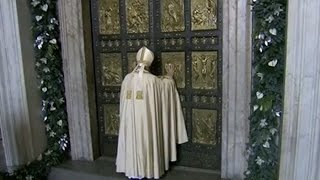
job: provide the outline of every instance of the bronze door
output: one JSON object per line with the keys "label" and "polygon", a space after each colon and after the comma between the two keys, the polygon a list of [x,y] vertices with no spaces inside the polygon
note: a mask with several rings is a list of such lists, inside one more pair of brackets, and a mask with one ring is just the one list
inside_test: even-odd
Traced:
{"label": "bronze door", "polygon": [[221,95],[222,85],[221,81],[222,69],[222,26],[221,17],[222,5],[221,0],[91,0],[92,12],[93,32],[98,111],[100,134],[101,153],[105,156],[116,156],[118,130],[119,126],[119,99],[120,87],[123,77],[132,70],[135,65],[135,54],[141,46],[146,46],[154,52],[155,58],[151,70],[154,74],[159,75],[164,73],[164,67],[166,63],[172,63],[176,65],[175,78],[184,110],[189,142],[179,146],[179,160],[178,164],[186,166],[220,170],[221,161]]}

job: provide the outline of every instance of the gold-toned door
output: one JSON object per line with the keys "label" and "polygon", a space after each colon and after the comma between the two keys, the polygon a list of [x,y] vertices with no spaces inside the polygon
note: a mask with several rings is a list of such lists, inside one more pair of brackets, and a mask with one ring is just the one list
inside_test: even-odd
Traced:
{"label": "gold-toned door", "polygon": [[120,86],[124,76],[131,71],[135,65],[135,54],[142,46],[146,46],[154,52],[155,58],[151,70],[156,75],[165,74],[165,64],[170,63],[175,64],[175,78],[184,111],[189,142],[178,147],[179,164],[186,166],[220,170],[221,148],[221,101],[222,49],[222,39],[221,4],[220,0],[91,0],[92,12],[95,68],[96,74],[97,102],[100,132],[100,142],[102,155],[115,157],[116,153],[119,122],[119,100]]}

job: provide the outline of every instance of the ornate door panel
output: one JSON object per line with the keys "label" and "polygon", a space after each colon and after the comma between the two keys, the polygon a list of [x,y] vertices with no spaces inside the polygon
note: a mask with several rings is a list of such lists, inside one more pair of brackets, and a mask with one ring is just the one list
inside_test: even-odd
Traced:
{"label": "ornate door panel", "polygon": [[221,4],[220,0],[91,0],[92,12],[95,68],[96,74],[97,102],[100,132],[101,153],[106,156],[116,156],[119,121],[119,96],[121,82],[126,74],[132,71],[135,66],[135,54],[142,46],[146,46],[154,52],[155,58],[151,70],[155,75],[166,74],[165,66],[169,63],[175,64],[175,78],[184,110],[189,142],[179,146],[179,160],[178,164],[186,166],[214,169],[220,169],[221,151],[221,101],[222,47],[222,39]]}

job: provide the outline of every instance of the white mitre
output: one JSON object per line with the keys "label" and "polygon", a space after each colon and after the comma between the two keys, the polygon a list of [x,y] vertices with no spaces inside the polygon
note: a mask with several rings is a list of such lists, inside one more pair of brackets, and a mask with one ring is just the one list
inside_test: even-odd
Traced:
{"label": "white mitre", "polygon": [[146,47],[143,47],[138,50],[140,51],[138,51],[136,56],[137,64],[144,65],[147,67],[149,67],[152,63],[154,59],[154,55],[153,52]]}

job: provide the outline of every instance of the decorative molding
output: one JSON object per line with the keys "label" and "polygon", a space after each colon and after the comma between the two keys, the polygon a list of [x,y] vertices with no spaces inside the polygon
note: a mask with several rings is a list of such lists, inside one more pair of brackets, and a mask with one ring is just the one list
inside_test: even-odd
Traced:
{"label": "decorative molding", "polygon": [[319,11],[320,5],[320,1],[316,0],[310,0],[307,2],[296,0],[292,0],[288,2],[288,11],[287,42],[285,82],[284,112],[282,128],[281,154],[280,165],[280,171],[279,179],[284,180],[298,180],[302,179],[315,180],[319,179],[320,175],[320,161],[319,157],[320,149],[320,83],[320,63],[319,59],[320,55],[320,15]]}
{"label": "decorative molding", "polygon": [[69,129],[71,148],[71,156],[73,160],[94,160],[98,155],[98,138],[95,104],[93,68],[91,35],[89,2],[84,2],[80,0],[67,0],[63,1],[59,1],[58,7],[59,11],[60,27],[64,76],[68,117]]}
{"label": "decorative molding", "polygon": [[250,5],[248,0],[231,0],[227,1],[223,1],[223,66],[223,94],[222,127],[222,159],[221,170],[222,178],[237,179],[243,179],[243,173],[247,166],[245,154],[246,146],[248,139],[249,125],[249,121],[248,119],[250,111],[249,102],[250,104],[251,78],[251,31],[252,27],[251,22],[251,15]]}

